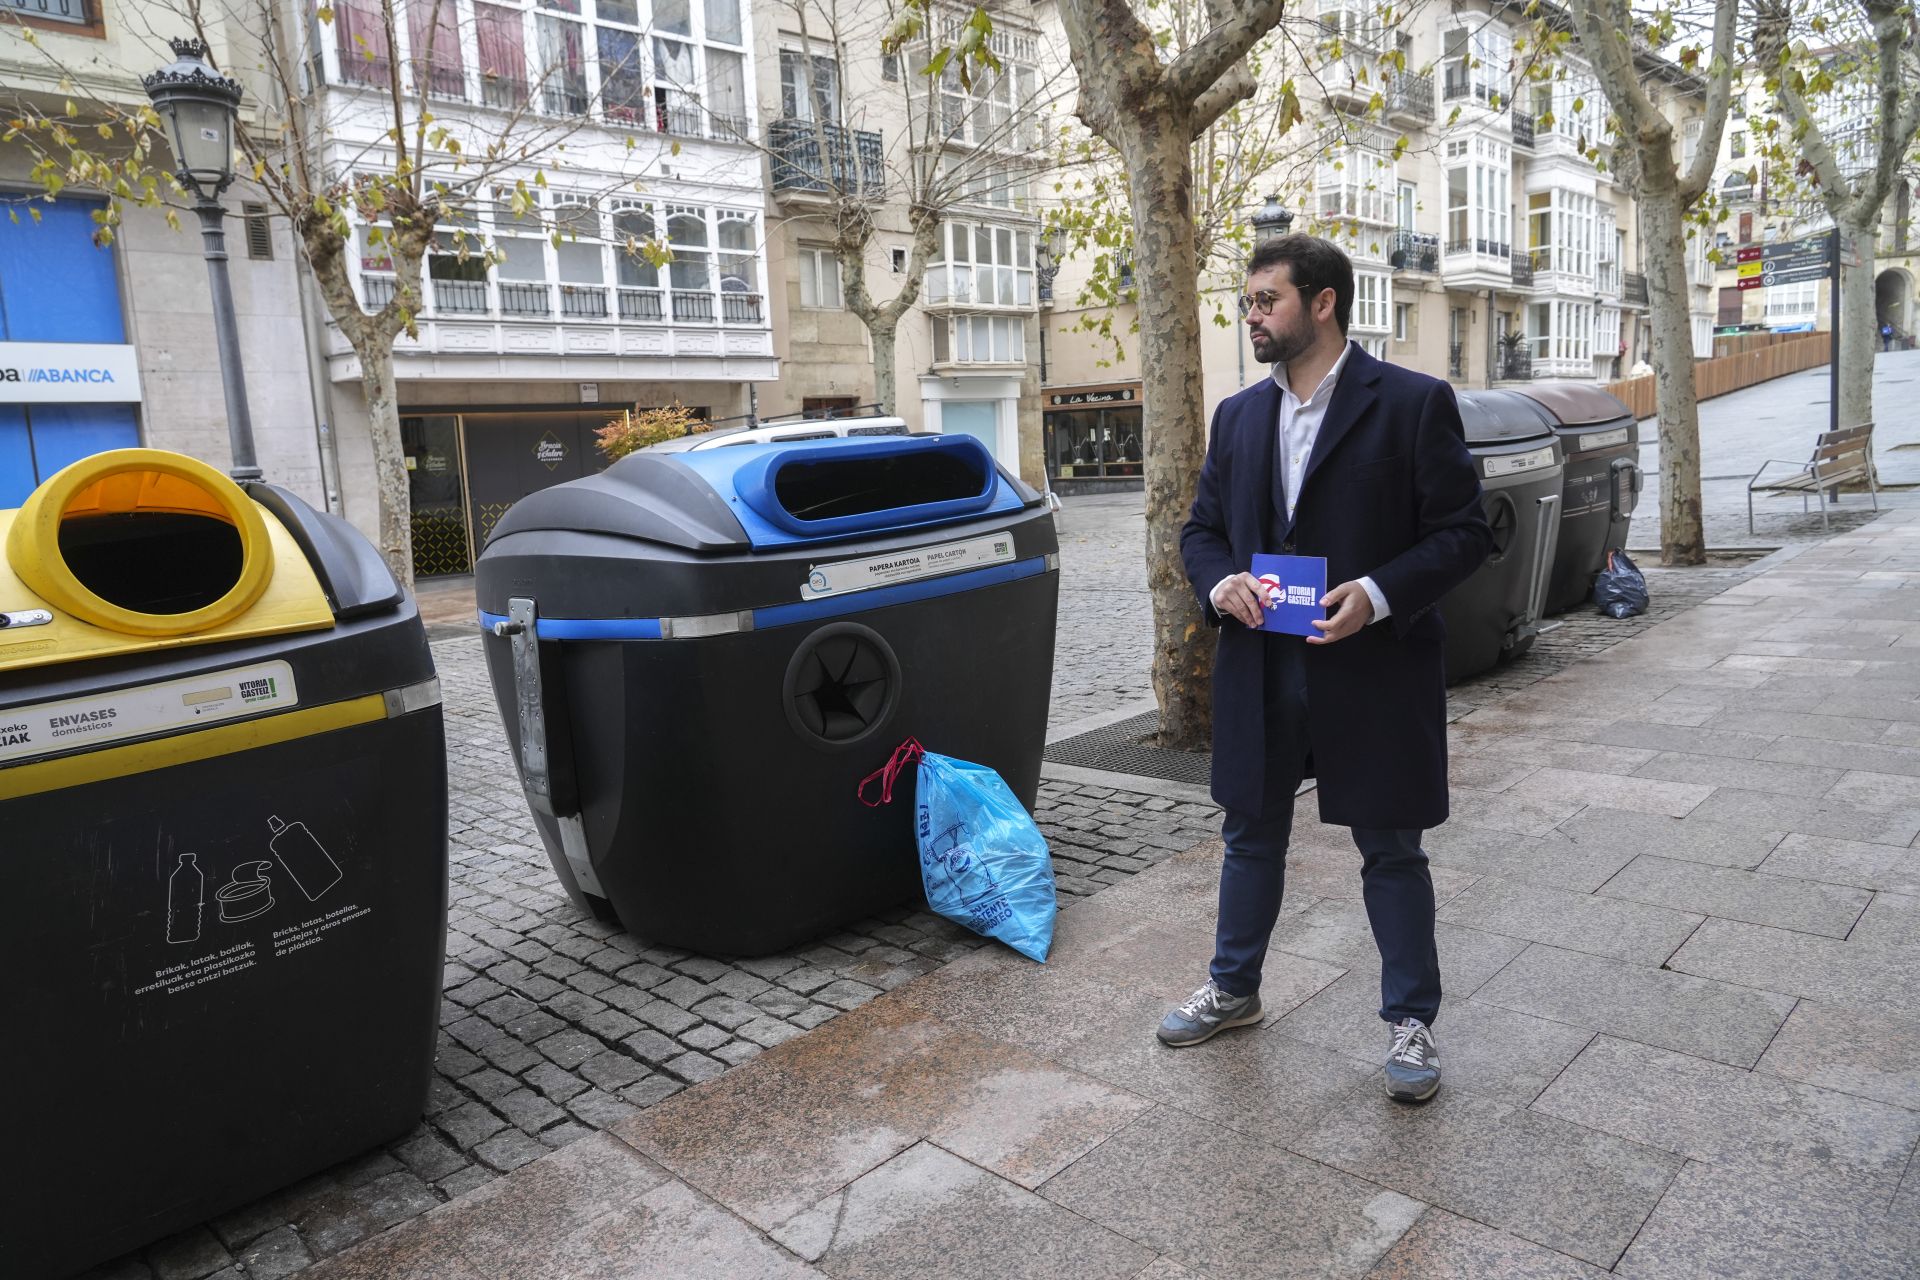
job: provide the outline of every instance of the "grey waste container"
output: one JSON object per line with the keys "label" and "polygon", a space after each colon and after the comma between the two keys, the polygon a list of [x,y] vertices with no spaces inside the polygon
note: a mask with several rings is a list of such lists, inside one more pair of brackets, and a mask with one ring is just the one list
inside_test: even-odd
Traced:
{"label": "grey waste container", "polygon": [[1477,674],[1528,650],[1538,632],[1546,581],[1558,533],[1563,467],[1552,418],[1534,401],[1508,390],[1457,392],[1466,441],[1482,482],[1485,513],[1493,532],[1493,548],[1486,561],[1440,603],[1447,627],[1446,666],[1449,682]]}
{"label": "grey waste container", "polygon": [[576,902],[656,942],[713,953],[762,954],[911,898],[921,889],[911,803],[866,808],[855,791],[903,739],[996,769],[1028,808],[1036,799],[1051,680],[1058,581],[1057,540],[1045,498],[1003,471],[972,437],[931,435],[742,444],[703,450],[642,450],[595,476],[531,494],[499,521],[477,563],[477,594],[488,670],[533,816],[560,881]]}
{"label": "grey waste container", "polygon": [[1604,567],[1608,550],[1624,548],[1643,480],[1639,465],[1639,427],[1628,406],[1606,391],[1591,384],[1550,381],[1513,389],[1542,405],[1553,418],[1563,451],[1565,470],[1559,539],[1546,594],[1545,612],[1558,613],[1590,603],[1595,575]]}

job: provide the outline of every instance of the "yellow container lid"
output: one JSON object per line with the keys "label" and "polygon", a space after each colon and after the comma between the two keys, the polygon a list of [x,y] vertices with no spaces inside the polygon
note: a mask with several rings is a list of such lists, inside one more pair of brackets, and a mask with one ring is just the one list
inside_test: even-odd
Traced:
{"label": "yellow container lid", "polygon": [[[53,621],[43,626],[0,629],[0,670],[160,648],[331,627],[334,616],[315,574],[289,533],[227,477],[199,460],[158,449],[129,449],[101,453],[76,462],[44,482],[16,512],[0,512],[5,555],[0,571],[0,611],[11,613],[40,609],[53,613]],[[184,526],[166,517],[185,517],[184,527],[205,528],[208,521],[232,529],[236,564],[196,562],[194,569],[213,583],[202,582],[194,598],[203,602],[175,611],[143,608],[144,600],[108,598],[116,593],[90,565],[76,568],[74,541],[63,544],[63,535],[105,527],[128,546]]]}

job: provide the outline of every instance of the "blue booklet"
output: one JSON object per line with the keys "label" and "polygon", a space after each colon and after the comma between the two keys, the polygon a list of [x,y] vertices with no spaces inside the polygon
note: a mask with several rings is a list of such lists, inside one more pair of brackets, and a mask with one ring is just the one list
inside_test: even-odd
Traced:
{"label": "blue booklet", "polygon": [[1266,613],[1260,630],[1301,636],[1316,636],[1323,633],[1309,625],[1312,620],[1325,620],[1326,612],[1320,601],[1327,591],[1327,563],[1324,557],[1257,554],[1252,557],[1251,572],[1264,588]]}

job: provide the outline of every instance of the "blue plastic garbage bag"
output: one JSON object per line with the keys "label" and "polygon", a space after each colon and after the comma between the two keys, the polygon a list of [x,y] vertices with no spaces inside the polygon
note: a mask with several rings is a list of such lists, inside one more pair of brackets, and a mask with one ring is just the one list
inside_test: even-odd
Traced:
{"label": "blue plastic garbage bag", "polygon": [[982,935],[998,939],[1032,960],[1044,962],[1050,949],[1058,903],[1047,843],[1022,805],[994,769],[925,751],[911,738],[897,749],[888,765],[862,784],[863,802],[867,783],[881,780],[883,797],[868,804],[889,803],[894,779],[917,756],[916,833],[922,877],[929,904],[935,912]]}
{"label": "blue plastic garbage bag", "polygon": [[1609,552],[1605,566],[1596,577],[1593,600],[1603,612],[1617,620],[1644,613],[1650,605],[1650,595],[1645,578],[1625,552],[1617,549]]}

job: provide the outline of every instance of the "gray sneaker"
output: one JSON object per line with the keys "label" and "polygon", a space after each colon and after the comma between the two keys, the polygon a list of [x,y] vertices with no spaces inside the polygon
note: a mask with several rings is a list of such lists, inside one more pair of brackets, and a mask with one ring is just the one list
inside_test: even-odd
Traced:
{"label": "gray sneaker", "polygon": [[1393,1024],[1392,1041],[1384,1072],[1388,1097],[1401,1102],[1425,1102],[1439,1090],[1441,1072],[1439,1051],[1431,1029],[1419,1020],[1410,1017]]}
{"label": "gray sneaker", "polygon": [[1257,993],[1241,997],[1232,996],[1221,990],[1210,979],[1180,1006],[1167,1014],[1156,1031],[1159,1040],[1170,1047],[1184,1047],[1199,1044],[1226,1029],[1257,1023],[1264,1014]]}

